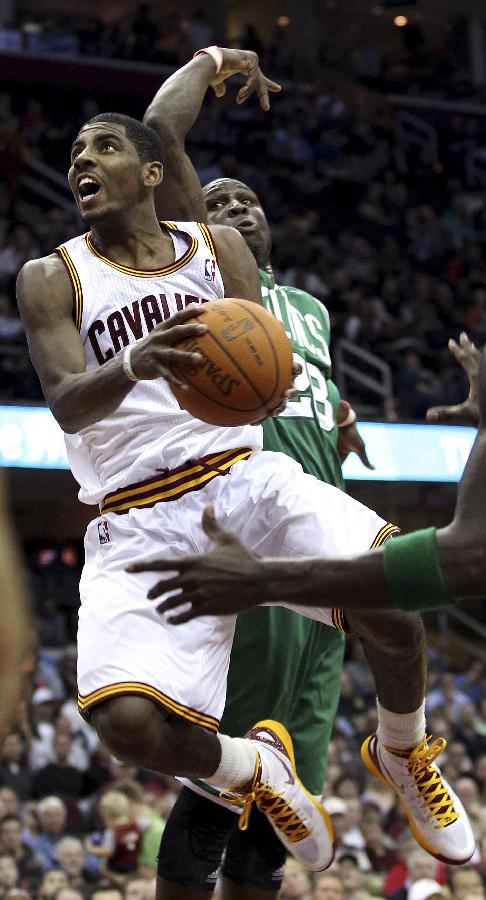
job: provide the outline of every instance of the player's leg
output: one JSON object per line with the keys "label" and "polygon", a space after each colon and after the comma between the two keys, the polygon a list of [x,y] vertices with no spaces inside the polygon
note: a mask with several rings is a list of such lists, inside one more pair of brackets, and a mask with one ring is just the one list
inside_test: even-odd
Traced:
{"label": "player's leg", "polygon": [[[156,553],[165,542],[167,553],[176,556],[194,549],[205,550],[209,542],[199,527],[203,502],[192,492],[173,504],[158,504],[150,510],[133,510],[125,516],[109,515],[110,542],[99,544],[97,522],[90,524],[86,541],[87,561],[82,577],[78,645],[79,705],[84,714],[89,715],[101,738],[112,754],[127,763],[167,774],[201,777],[223,790],[235,792],[235,799],[243,808],[242,826],[252,801],[264,809],[280,838],[309,868],[319,872],[331,863],[333,855],[333,828],[323,808],[308,795],[297,776],[290,737],[279,723],[261,723],[245,738],[233,738],[217,733],[223,707],[234,623],[234,618],[201,619],[184,629],[174,628],[157,611],[157,605],[146,596],[153,579],[126,573],[127,562]],[[220,491],[215,478],[204,497],[211,500]],[[288,808],[294,812],[289,823]]]}
{"label": "player's leg", "polygon": [[[335,557],[357,554],[382,543],[396,529],[349,496],[304,474],[298,465],[279,454],[262,454],[263,459],[250,460],[247,474],[256,469],[254,480],[267,478],[258,500],[259,511],[266,524],[266,534],[258,534],[258,523],[248,508],[237,529],[243,540],[263,555],[297,557],[301,555],[315,555]],[[440,740],[428,747],[425,741],[425,726],[420,694],[424,687],[424,676],[421,672],[406,703],[416,708],[397,714],[408,718],[398,720],[405,731],[416,731],[413,746],[402,749],[397,745],[393,760],[402,761],[402,778],[383,776],[387,770],[384,758],[378,759],[375,737],[364,747],[363,756],[369,768],[397,791],[405,805],[410,824],[416,838],[429,852],[451,864],[461,864],[468,860],[474,851],[474,837],[465,811],[459,799],[441,775],[434,761],[444,745]],[[411,652],[419,666],[424,665],[420,633],[415,621],[409,628]],[[332,599],[323,597],[322,606],[314,610],[299,608],[301,612],[328,621],[329,611],[322,608]],[[377,671],[381,696],[393,705],[395,701],[389,692],[383,693],[383,668],[377,663]],[[391,730],[397,719],[392,708],[387,718],[385,706],[381,713],[381,721]],[[376,666],[377,642],[368,632],[370,659]]]}
{"label": "player's leg", "polygon": [[[228,836],[238,820],[234,812],[184,786],[167,821],[161,842],[158,858],[156,900],[197,900],[211,896],[215,886]],[[283,847],[277,837],[279,847]]]}
{"label": "player's leg", "polygon": [[223,900],[276,900],[282,881],[284,864],[286,857],[285,849],[271,828],[266,818],[257,808],[253,807],[247,830],[242,831],[234,825],[230,832],[222,867],[223,885]]}

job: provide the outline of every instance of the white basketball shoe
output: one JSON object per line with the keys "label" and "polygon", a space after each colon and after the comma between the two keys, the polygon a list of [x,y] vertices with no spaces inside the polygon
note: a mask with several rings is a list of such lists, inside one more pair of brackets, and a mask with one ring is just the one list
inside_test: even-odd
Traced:
{"label": "white basketball shoe", "polygon": [[327,868],[333,860],[335,847],[332,822],[322,805],[306,790],[297,775],[291,737],[283,725],[273,720],[264,720],[257,723],[246,736],[257,746],[257,761],[254,775],[248,786],[232,789],[220,796],[226,800],[243,806],[238,826],[244,831],[248,826],[249,816],[253,802],[267,817],[274,830],[288,851],[303,863],[308,870],[318,872]]}
{"label": "white basketball shoe", "polygon": [[433,856],[450,865],[461,865],[466,863],[474,853],[475,840],[467,814],[460,800],[442,775],[435,761],[446,745],[445,739],[439,738],[429,745],[427,735],[416,748],[401,750],[383,744],[374,733],[362,745],[361,756],[366,768],[375,776],[393,788],[400,798],[412,832],[420,845]]}

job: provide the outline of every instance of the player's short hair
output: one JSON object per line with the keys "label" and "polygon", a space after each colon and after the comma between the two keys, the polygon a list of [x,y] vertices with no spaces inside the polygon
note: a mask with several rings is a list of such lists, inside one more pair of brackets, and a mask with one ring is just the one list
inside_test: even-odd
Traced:
{"label": "player's short hair", "polygon": [[98,114],[85,122],[83,126],[107,122],[120,125],[124,127],[128,139],[132,142],[136,149],[141,162],[163,161],[163,146],[160,137],[156,131],[150,127],[145,125],[139,120],[124,114],[112,112]]}

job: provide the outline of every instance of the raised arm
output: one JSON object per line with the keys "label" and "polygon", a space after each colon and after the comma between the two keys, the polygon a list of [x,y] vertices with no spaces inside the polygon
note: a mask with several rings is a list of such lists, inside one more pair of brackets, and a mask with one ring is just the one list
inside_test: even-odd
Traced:
{"label": "raised arm", "polygon": [[217,75],[215,62],[209,54],[202,53],[185,65],[164,82],[148,107],[144,116],[144,123],[159,133],[164,147],[164,179],[156,190],[156,209],[159,217],[183,220],[207,221],[207,213],[199,180],[185,147],[185,138],[199,115],[207,89],[211,86],[218,97],[223,96],[226,90],[224,82],[233,74],[240,73],[246,77],[246,81],[238,93],[236,102],[243,103],[255,90],[259,95],[261,107],[266,111],[269,107],[268,92],[281,90],[279,86],[265,77],[259,68],[257,55],[251,51],[221,48],[223,66]]}
{"label": "raised arm", "polygon": [[[28,261],[21,270],[17,283],[17,295],[19,307],[25,326],[32,362],[40,379],[46,401],[62,429],[68,433],[74,433],[98,421],[113,412],[135,384],[124,371],[122,352],[95,370],[86,372],[84,348],[72,316],[72,295],[71,288],[63,263],[54,253],[44,259]],[[196,322],[202,310],[198,307],[191,306],[157,326],[146,338],[137,342],[131,355],[131,368],[139,380],[163,377],[180,387],[184,387],[183,383],[171,373],[171,365],[176,363],[182,366],[201,361],[199,356],[174,349],[173,343],[207,329]]]}

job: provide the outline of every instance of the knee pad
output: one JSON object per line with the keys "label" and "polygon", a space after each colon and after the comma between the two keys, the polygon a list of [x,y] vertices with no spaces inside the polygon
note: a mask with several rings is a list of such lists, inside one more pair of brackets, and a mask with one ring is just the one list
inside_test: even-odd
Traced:
{"label": "knee pad", "polygon": [[279,890],[281,885],[286,854],[285,848],[275,833],[266,816],[253,806],[250,817],[248,829],[244,831],[239,831],[237,820],[233,823],[226,847],[226,853],[222,868],[222,876],[236,883],[266,890]]}
{"label": "knee pad", "polygon": [[237,825],[237,817],[234,812],[219,805],[184,786],[167,821],[162,837],[158,859],[157,873],[160,878],[188,888],[211,892],[216,882],[228,837],[233,825]]}

